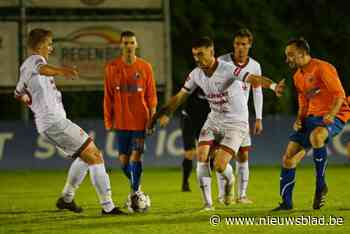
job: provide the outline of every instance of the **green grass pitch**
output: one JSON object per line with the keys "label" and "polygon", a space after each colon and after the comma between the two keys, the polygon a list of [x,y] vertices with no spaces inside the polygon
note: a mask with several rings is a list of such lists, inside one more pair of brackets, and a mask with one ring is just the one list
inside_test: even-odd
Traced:
{"label": "green grass pitch", "polygon": [[[202,204],[199,190],[195,178],[195,173],[191,177],[191,184],[192,192],[184,193],[180,191],[181,174],[180,169],[145,169],[143,176],[143,190],[150,195],[152,203],[150,211],[144,214],[131,214],[126,216],[104,217],[100,215],[101,209],[97,202],[97,197],[88,176],[77,192],[75,201],[84,208],[84,212],[80,214],[75,214],[68,211],[57,211],[54,204],[64,184],[66,171],[0,171],[0,233],[64,233],[92,233],[96,234],[119,233],[217,233],[350,233],[350,184],[349,179],[350,167],[329,165],[327,173],[327,178],[330,191],[324,208],[318,212],[311,209],[314,189],[314,171],[312,167],[301,167],[297,169],[297,181],[294,196],[294,203],[295,209],[291,212],[279,212],[271,213],[269,210],[277,206],[279,199],[279,167],[252,167],[248,193],[251,199],[256,202],[252,205],[238,205],[226,206],[215,204],[216,211],[204,213],[198,211]],[[225,217],[298,217],[302,216],[315,218],[332,216],[343,220],[343,225],[245,225],[239,224],[229,225],[225,223]],[[110,174],[114,199],[119,206],[123,205],[129,191],[127,182],[120,170],[114,169]],[[221,223],[215,226],[210,224],[209,219],[213,214],[221,216]],[[213,178],[213,199],[216,199],[216,178]]]}

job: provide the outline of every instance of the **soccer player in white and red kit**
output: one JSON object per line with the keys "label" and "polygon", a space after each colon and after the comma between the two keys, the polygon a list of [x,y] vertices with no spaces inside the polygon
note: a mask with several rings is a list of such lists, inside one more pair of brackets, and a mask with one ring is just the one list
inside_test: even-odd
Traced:
{"label": "soccer player in white and red kit", "polygon": [[[248,72],[252,74],[260,76],[262,73],[260,64],[248,55],[253,42],[253,35],[248,29],[242,28],[235,33],[233,41],[233,52],[218,57],[218,59],[229,63],[233,65],[235,69],[240,69],[242,73]],[[247,191],[249,176],[248,154],[251,146],[251,140],[249,136],[246,142],[242,144],[237,154],[236,168],[235,173],[237,177],[237,203],[250,204],[253,202],[247,197]],[[263,101],[263,93],[261,87],[253,87],[253,95],[255,114],[255,121],[253,135],[259,135],[263,129],[262,121]],[[217,173],[219,197],[218,200],[223,202],[225,183],[224,178]],[[251,88],[251,84],[239,81],[248,102],[249,98]]]}
{"label": "soccer player in white and red kit", "polygon": [[29,33],[27,46],[31,54],[22,64],[20,70],[20,78],[16,86],[15,93],[15,97],[26,104],[30,108],[34,114],[35,122],[39,134],[65,153],[67,157],[75,159],[70,168],[65,186],[62,193],[56,204],[57,208],[62,209],[67,209],[74,212],[81,212],[83,209],[75,204],[74,199],[75,192],[89,171],[92,184],[95,188],[101,203],[102,209],[102,214],[107,215],[111,214],[116,215],[124,213],[112,202],[110,181],[105,169],[102,153],[96,146],[93,141],[86,132],[67,118],[62,102],[61,92],[56,89],[54,76],[62,76],[68,79],[73,79],[77,77],[78,73],[75,69],[64,67],[58,67],[50,65],[47,62],[49,56],[53,50],[52,35],[51,31],[45,29],[35,28]]}
{"label": "soccer player in white and red kit", "polygon": [[238,69],[234,69],[233,65],[225,62],[216,60],[214,56],[214,45],[212,40],[207,37],[202,37],[195,41],[192,46],[192,52],[194,59],[198,66],[189,75],[182,89],[160,110],[154,116],[150,126],[151,128],[159,118],[162,126],[163,118],[167,119],[187,98],[198,86],[202,89],[209,103],[211,111],[209,114],[200,134],[197,149],[197,177],[202,193],[204,204],[204,210],[214,210],[211,194],[211,175],[208,160],[211,147],[215,140],[219,146],[214,155],[214,167],[226,180],[225,194],[224,201],[227,205],[231,204],[233,196],[232,192],[233,182],[233,178],[232,167],[228,166],[231,158],[235,156],[241,145],[249,136],[248,110],[246,97],[240,83],[234,81],[238,80],[251,83],[255,86],[261,85],[265,88],[270,88],[274,90],[277,95],[281,95],[284,88],[284,81],[281,81],[277,84],[265,77],[253,75],[248,72],[243,72]]}

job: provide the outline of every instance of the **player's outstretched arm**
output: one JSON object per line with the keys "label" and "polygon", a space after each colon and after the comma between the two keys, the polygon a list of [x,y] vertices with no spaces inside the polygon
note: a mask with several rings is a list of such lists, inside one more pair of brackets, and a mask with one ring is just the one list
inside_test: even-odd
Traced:
{"label": "player's outstretched arm", "polygon": [[268,88],[274,91],[276,95],[276,96],[280,97],[283,93],[285,88],[285,80],[283,79],[277,83],[268,78],[263,76],[259,76],[250,74],[246,79],[245,81],[252,84],[253,86],[258,87],[256,86],[261,86],[264,88]]}
{"label": "player's outstretched arm", "polygon": [[39,70],[40,75],[51,76],[62,76],[66,78],[67,79],[76,79],[79,77],[79,73],[78,72],[75,68],[65,67],[58,67],[51,65],[45,64],[40,67]]}
{"label": "player's outstretched arm", "polygon": [[155,124],[156,124],[157,120],[165,116],[166,116],[170,117],[181,104],[184,103],[187,98],[188,98],[189,94],[186,90],[182,89],[176,94],[176,95],[172,97],[166,105],[162,107],[159,111],[154,114],[148,128],[154,128]]}
{"label": "player's outstretched arm", "polygon": [[253,85],[253,94],[254,106],[256,117],[255,123],[253,131],[254,136],[255,135],[260,135],[263,130],[262,118],[263,106],[263,95],[261,86],[257,87],[254,87]]}

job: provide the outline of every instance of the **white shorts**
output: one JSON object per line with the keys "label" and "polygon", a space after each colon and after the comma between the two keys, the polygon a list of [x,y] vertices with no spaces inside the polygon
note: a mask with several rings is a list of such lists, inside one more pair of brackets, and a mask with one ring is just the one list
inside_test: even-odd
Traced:
{"label": "white shorts", "polygon": [[74,158],[79,156],[79,155],[87,146],[92,140],[86,132],[77,125],[68,119],[62,119],[62,120],[52,125],[46,130],[41,133],[42,136],[59,149],[68,157],[72,157]]}
{"label": "white shorts", "polygon": [[243,128],[238,126],[224,127],[219,123],[213,123],[215,121],[207,120],[204,125],[200,133],[199,140],[199,144],[211,144],[215,142],[219,144],[227,147],[234,151],[236,154],[241,147],[247,147],[251,146],[251,140],[249,132],[249,128]]}

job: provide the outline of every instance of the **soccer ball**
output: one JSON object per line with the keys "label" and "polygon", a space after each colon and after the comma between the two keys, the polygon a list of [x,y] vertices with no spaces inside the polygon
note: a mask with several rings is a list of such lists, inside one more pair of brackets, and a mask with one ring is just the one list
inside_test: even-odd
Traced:
{"label": "soccer ball", "polygon": [[143,213],[147,211],[151,205],[151,202],[149,196],[145,193],[141,191],[138,191],[128,197],[127,207],[128,207],[129,212],[132,212]]}

